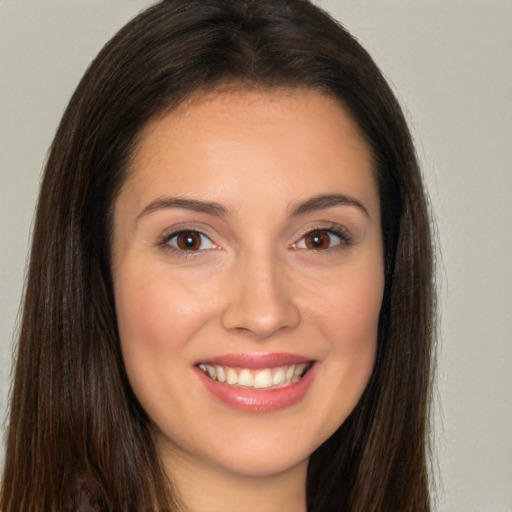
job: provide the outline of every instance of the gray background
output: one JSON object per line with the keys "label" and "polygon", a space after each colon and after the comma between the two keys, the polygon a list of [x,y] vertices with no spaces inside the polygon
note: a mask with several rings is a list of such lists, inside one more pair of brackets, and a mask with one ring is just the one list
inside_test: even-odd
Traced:
{"label": "gray background", "polygon": [[[512,312],[512,1],[363,1],[325,0],[317,2],[350,28],[372,54],[392,84],[404,106],[414,134],[434,208],[440,245],[438,282],[441,315],[436,398],[433,415],[435,460],[433,472],[437,480],[437,510],[445,512],[512,512],[512,502]],[[0,411],[6,411],[12,343],[22,288],[28,241],[40,175],[45,156],[65,104],[89,62],[115,30],[150,2],[146,0],[60,1],[38,0],[0,0]]]}

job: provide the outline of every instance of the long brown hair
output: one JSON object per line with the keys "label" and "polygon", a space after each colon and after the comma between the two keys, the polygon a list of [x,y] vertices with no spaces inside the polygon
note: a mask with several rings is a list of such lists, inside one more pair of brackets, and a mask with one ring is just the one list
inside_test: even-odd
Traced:
{"label": "long brown hair", "polygon": [[102,510],[178,510],[176,498],[157,457],[148,417],[131,392],[120,353],[110,269],[113,202],[122,185],[137,136],[150,118],[166,112],[197,91],[233,82],[244,87],[308,87],[336,98],[357,122],[373,153],[380,196],[385,252],[386,286],[380,318],[377,357],[373,375],[357,407],[337,432],[312,454],[308,471],[307,502],[309,512],[423,512],[430,511],[426,452],[434,303],[432,253],[427,206],[412,140],[399,105],[375,63],[351,35],[325,13],[305,0],[166,0],[150,8],[126,25],[104,48],[83,77],[61,121],[48,158],[38,203],[18,349],[0,506],[4,512],[61,511],[74,510],[74,492],[81,486],[92,489]]}

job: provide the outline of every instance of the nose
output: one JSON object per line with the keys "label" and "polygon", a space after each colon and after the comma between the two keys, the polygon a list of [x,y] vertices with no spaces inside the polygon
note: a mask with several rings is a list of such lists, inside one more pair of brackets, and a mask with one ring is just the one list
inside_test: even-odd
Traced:
{"label": "nose", "polygon": [[222,319],[223,326],[227,329],[244,332],[259,340],[267,339],[279,331],[295,328],[300,322],[301,318],[300,311],[292,296],[289,280],[280,266],[271,258],[261,258],[253,258],[252,263],[240,264],[230,279],[228,303],[223,312]]}

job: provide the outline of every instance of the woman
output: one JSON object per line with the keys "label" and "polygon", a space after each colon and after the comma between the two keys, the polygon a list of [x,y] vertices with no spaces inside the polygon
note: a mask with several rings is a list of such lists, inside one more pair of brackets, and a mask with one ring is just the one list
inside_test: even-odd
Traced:
{"label": "woman", "polygon": [[312,4],[303,0],[172,0],[159,3],[130,22],[105,46],[79,85],[63,117],[48,159],[37,211],[14,386],[2,494],[2,510],[189,510],[428,511],[429,503],[425,448],[430,375],[433,301],[431,247],[427,209],[411,137],[394,96],[370,57],[345,30]]}

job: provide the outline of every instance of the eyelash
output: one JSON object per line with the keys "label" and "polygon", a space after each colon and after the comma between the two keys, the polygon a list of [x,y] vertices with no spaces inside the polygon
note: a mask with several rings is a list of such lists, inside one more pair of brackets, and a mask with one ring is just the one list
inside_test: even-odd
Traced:
{"label": "eyelash", "polygon": [[[205,250],[217,248],[217,247],[207,235],[196,229],[182,229],[169,233],[164,233],[161,238],[157,241],[157,245],[165,250],[171,251],[180,256],[191,257]],[[211,244],[211,247],[194,250],[181,249],[176,246],[170,244],[172,240],[184,234],[189,234],[199,236],[201,245],[204,243],[205,239]]]}
{"label": "eyelash", "polygon": [[[304,250],[308,250],[312,252],[321,252],[340,248],[340,246],[349,246],[353,244],[353,240],[347,230],[338,224],[311,228],[306,231],[300,236],[299,241],[291,245],[292,249]],[[183,257],[192,257],[203,251],[218,248],[209,236],[196,229],[182,229],[169,233],[164,233],[158,241],[156,245]],[[203,244],[205,238],[211,245],[211,247],[186,250],[170,244],[171,241],[183,234],[191,234],[199,236],[201,245]],[[335,245],[324,248],[320,248],[298,247],[306,237],[315,233],[326,233],[329,237],[329,242],[332,243],[332,236],[339,238],[339,242]]]}
{"label": "eyelash", "polygon": [[[296,242],[291,246],[297,249],[308,250],[314,252],[321,252],[329,250],[338,249],[343,246],[348,246],[353,245],[353,241],[348,231],[343,227],[337,224],[333,224],[329,225],[325,225],[307,229],[301,236],[298,242]],[[309,235],[313,234],[316,233],[328,233],[330,240],[332,235],[339,238],[339,243],[335,245],[325,248],[317,248],[319,249],[304,247],[299,247],[299,244]]]}

